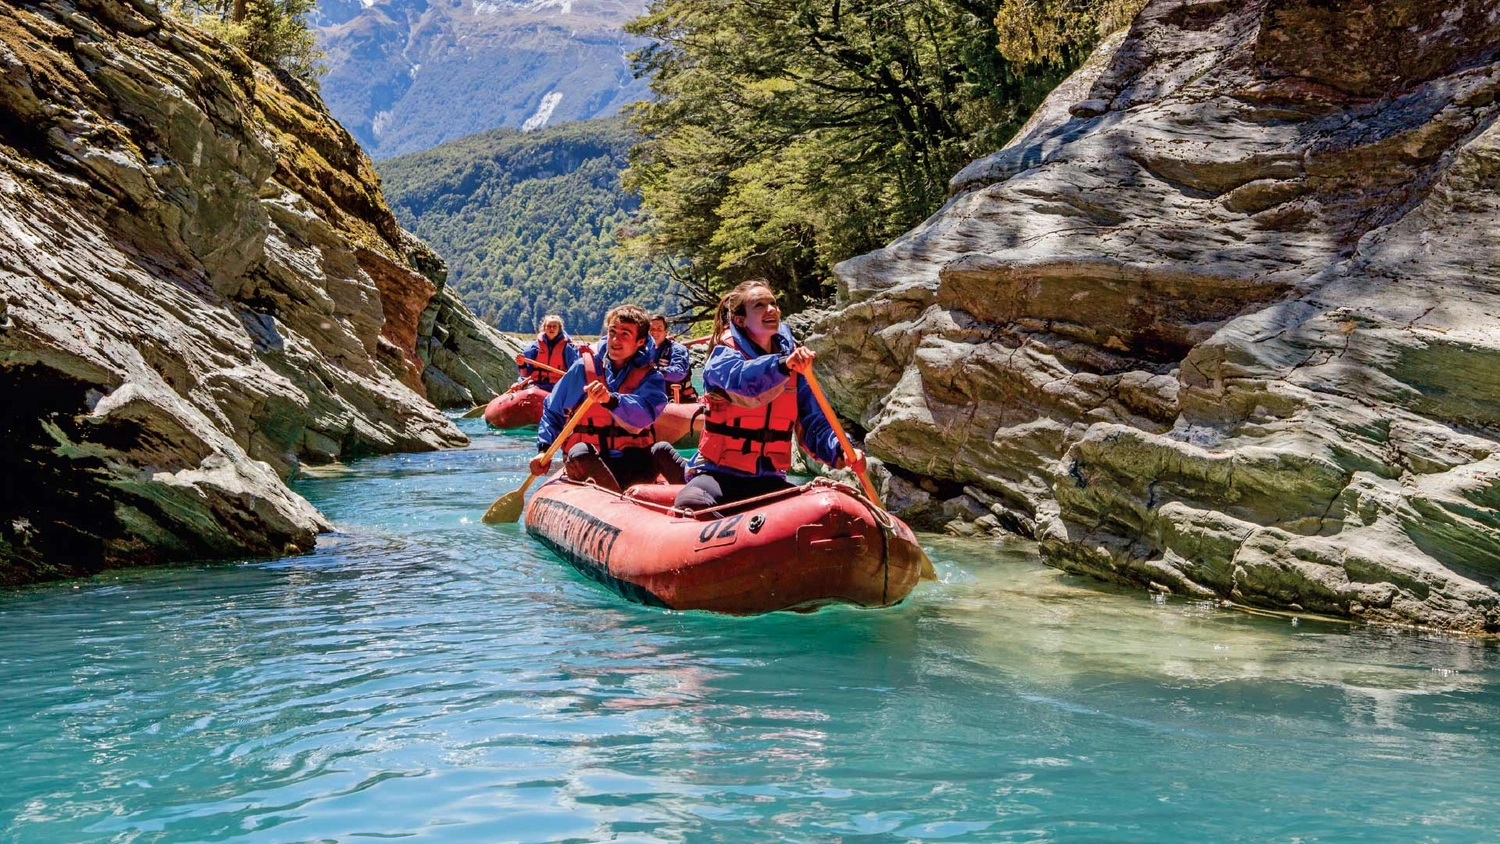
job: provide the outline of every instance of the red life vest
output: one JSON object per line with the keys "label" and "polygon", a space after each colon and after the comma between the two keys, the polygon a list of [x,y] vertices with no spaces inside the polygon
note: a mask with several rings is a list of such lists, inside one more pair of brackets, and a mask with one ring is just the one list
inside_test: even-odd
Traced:
{"label": "red life vest", "polygon": [[[690,357],[685,377],[677,382],[667,382],[669,401],[676,403],[691,403],[699,401],[696,389],[692,386],[692,369]],[[668,337],[663,343],[657,346],[655,364],[658,370],[665,370],[671,363],[671,351],[674,341]]]}
{"label": "red life vest", "polygon": [[[631,433],[617,423],[608,408],[596,402],[590,406],[562,447],[565,452],[579,442],[591,443],[601,454],[630,447],[650,448],[655,442],[654,426],[649,426],[638,433]],[[649,365],[632,369],[626,376],[617,392],[623,395],[633,393],[653,369]],[[594,353],[586,346],[580,352],[588,383],[606,380],[596,368]]]}
{"label": "red life vest", "polygon": [[[558,342],[549,347],[545,333],[539,333],[537,337],[537,362],[565,372],[567,368],[565,361],[565,351],[573,342],[560,333]],[[555,384],[562,376],[532,367],[532,373],[529,377],[538,384]]]}
{"label": "red life vest", "polygon": [[[792,436],[798,424],[797,375],[791,372],[781,391],[765,404],[754,407],[745,407],[726,401],[706,402],[705,427],[700,440],[699,453],[702,458],[714,464],[750,474],[760,472],[759,458],[766,457],[776,471],[784,473],[790,469],[792,453]],[[733,340],[727,331],[719,342],[751,359]]]}

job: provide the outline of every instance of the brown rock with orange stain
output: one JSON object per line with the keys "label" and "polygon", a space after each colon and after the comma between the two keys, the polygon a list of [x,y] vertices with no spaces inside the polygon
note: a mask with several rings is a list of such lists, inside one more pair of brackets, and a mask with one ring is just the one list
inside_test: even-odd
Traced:
{"label": "brown rock with orange stain", "polygon": [[436,291],[435,286],[426,278],[413,270],[395,265],[383,255],[362,248],[356,251],[360,266],[373,280],[380,293],[384,322],[379,335],[394,346],[405,365],[399,380],[420,395],[427,396],[422,380],[422,371],[425,365],[417,353],[418,330],[420,318]]}

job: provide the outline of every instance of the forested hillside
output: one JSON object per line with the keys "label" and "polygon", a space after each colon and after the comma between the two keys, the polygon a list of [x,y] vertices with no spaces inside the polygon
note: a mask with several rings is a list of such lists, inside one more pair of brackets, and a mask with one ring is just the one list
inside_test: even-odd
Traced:
{"label": "forested hillside", "polygon": [[423,238],[450,263],[450,282],[467,304],[483,319],[504,330],[531,330],[543,314],[560,312],[571,332],[597,333],[605,310],[621,301],[635,301],[652,310],[676,307],[666,278],[617,254],[616,235],[638,205],[621,190],[619,177],[634,136],[621,118],[566,124],[530,134],[504,129],[469,136],[424,152],[378,162],[386,194],[401,223]]}

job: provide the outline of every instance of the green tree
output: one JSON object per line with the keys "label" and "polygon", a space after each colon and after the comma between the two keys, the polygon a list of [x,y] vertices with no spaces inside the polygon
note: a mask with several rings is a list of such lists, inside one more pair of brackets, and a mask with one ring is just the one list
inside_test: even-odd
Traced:
{"label": "green tree", "polygon": [[748,276],[766,276],[780,289],[785,305],[794,310],[829,294],[832,264],[886,243],[935,211],[945,199],[948,179],[969,160],[1001,147],[1069,68],[1070,61],[1044,61],[1023,73],[996,50],[998,0],[657,0],[627,29],[654,42],[633,56],[637,73],[650,75],[655,98],[635,108],[630,118],[646,139],[632,150],[624,184],[640,195],[645,214],[628,241],[635,253],[672,268],[700,307],[724,288]]}
{"label": "green tree", "polygon": [[317,0],[167,0],[162,7],[168,12],[199,27],[245,51],[251,58],[267,66],[286,72],[316,90],[320,78],[327,69],[322,62],[324,54],[317,46],[315,33],[306,24],[306,16],[315,9]]}
{"label": "green tree", "polygon": [[1001,0],[995,19],[999,51],[1010,61],[1026,68],[1046,63],[1075,63],[1082,60],[1100,39],[1128,24],[1145,5],[1146,0]]}

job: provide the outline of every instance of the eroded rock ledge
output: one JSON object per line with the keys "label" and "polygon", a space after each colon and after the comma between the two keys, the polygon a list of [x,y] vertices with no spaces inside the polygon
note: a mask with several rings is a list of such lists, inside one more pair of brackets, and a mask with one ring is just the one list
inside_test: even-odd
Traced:
{"label": "eroded rock ledge", "polygon": [[0,389],[5,393],[0,521],[0,583],[85,574],[107,566],[306,550],[326,520],[282,483],[302,461],[322,462],[364,453],[458,446],[466,439],[426,399],[457,405],[489,398],[513,373],[502,337],[477,322],[443,286],[442,261],[399,227],[382,200],[370,162],[312,93],[162,15],[142,0],[57,0],[0,7]]}
{"label": "eroded rock ledge", "polygon": [[871,452],[897,467],[893,491],[913,508],[1032,533],[1048,564],[1110,580],[1253,605],[1474,632],[1500,632],[1500,129],[1500,6],[1486,0],[1359,0],[1335,5],[1304,0],[1157,1],[1055,94],[1012,145],[957,174],[950,203],[920,227],[880,251],[841,264],[842,308],[820,316],[811,341],[835,372],[836,403],[867,430]]}

